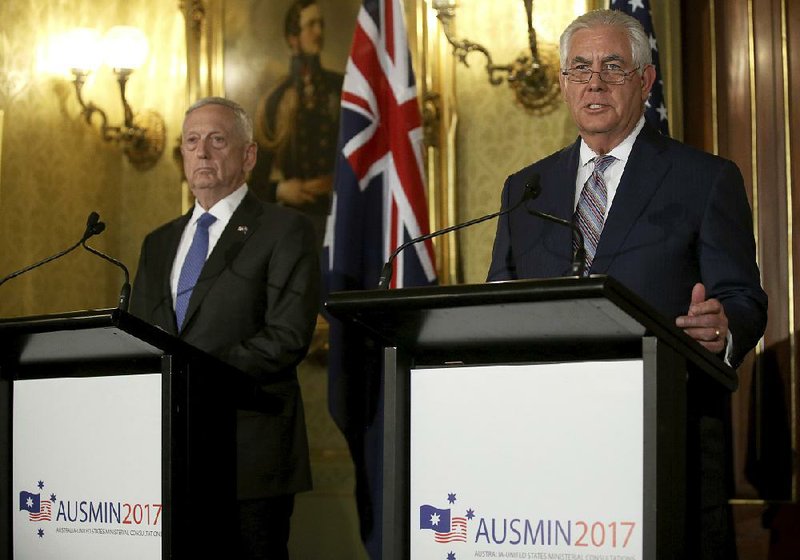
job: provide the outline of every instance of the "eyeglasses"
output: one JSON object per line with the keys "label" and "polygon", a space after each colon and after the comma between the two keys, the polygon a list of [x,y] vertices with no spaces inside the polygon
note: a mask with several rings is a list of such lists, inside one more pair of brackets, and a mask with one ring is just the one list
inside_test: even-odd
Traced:
{"label": "eyeglasses", "polygon": [[607,84],[616,85],[623,84],[628,76],[639,70],[639,66],[627,72],[621,69],[613,68],[604,68],[599,71],[595,71],[583,66],[566,69],[561,72],[568,80],[574,83],[588,83],[592,78],[594,74],[599,74],[600,79]]}

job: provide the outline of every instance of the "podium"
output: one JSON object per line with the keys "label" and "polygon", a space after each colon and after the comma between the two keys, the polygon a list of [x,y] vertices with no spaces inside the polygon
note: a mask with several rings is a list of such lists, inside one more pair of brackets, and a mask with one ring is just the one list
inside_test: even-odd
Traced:
{"label": "podium", "polygon": [[661,559],[686,558],[685,545],[696,525],[693,515],[700,510],[699,419],[715,414],[737,384],[736,372],[699,345],[613,278],[598,276],[331,294],[327,309],[346,324],[364,331],[384,347],[383,559],[503,557],[509,558],[606,557]]}
{"label": "podium", "polygon": [[273,406],[241,372],[126,312],[110,309],[0,320],[0,478],[0,558],[162,558],[225,557],[236,543],[236,408],[268,410]]}

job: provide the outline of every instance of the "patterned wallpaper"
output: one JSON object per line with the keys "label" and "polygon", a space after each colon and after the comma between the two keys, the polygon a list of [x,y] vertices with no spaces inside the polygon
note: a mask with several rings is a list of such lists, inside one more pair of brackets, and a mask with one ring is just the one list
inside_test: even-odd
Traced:
{"label": "patterned wallpaper", "polygon": [[[517,105],[508,85],[490,86],[484,67],[484,60],[480,54],[473,54],[468,58],[470,69],[459,64],[456,70],[456,92],[460,123],[458,134],[457,162],[459,209],[459,220],[465,220],[498,210],[503,183],[508,175],[572,142],[578,134],[566,108],[559,99],[555,112],[545,116],[534,116]],[[488,48],[497,64],[506,64],[527,50],[527,25],[523,2],[516,0],[482,2],[478,0],[462,0],[457,13],[457,35],[482,44]],[[491,259],[491,252],[497,221],[490,221],[463,231],[460,235],[462,265],[466,284],[484,282]],[[585,10],[585,2],[534,2],[534,24],[540,40],[556,44],[561,31],[577,15]]]}
{"label": "patterned wallpaper", "polygon": [[[107,224],[107,230],[90,244],[128,264],[133,275],[143,234],[180,212],[180,178],[170,152],[179,133],[185,99],[185,47],[183,24],[177,1],[141,0],[106,2],[96,0],[31,0],[0,3],[0,110],[5,112],[0,187],[0,276],[70,246],[81,236],[88,213],[95,210]],[[135,25],[144,30],[150,41],[149,61],[131,76],[126,93],[134,110],[155,109],[165,117],[167,128],[167,152],[152,169],[143,172],[134,169],[114,145],[101,141],[96,122],[91,128],[82,121],[71,82],[39,70],[46,61],[42,53],[50,38],[75,26],[94,26],[103,31],[120,24]],[[4,284],[0,289],[0,317],[115,306],[123,274],[116,268],[81,249],[63,258]],[[102,67],[85,85],[85,99],[93,101],[107,111],[112,125],[119,123],[123,116],[113,72]]]}

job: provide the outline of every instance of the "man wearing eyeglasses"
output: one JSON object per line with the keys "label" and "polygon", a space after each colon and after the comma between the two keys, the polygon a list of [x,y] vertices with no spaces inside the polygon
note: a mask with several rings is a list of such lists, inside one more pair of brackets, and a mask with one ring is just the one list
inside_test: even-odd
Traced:
{"label": "man wearing eyeglasses", "polygon": [[[560,38],[561,90],[580,135],[574,144],[508,177],[502,195],[502,208],[510,208],[520,200],[531,176],[540,175],[541,195],[527,206],[572,221],[582,233],[583,247],[570,229],[538,218],[520,209],[499,219],[488,281],[568,275],[574,255],[583,249],[585,274],[605,274],[620,281],[710,351],[720,355],[736,368],[764,333],[767,315],[767,298],[760,284],[750,209],[741,174],[734,163],[692,148],[664,136],[646,124],[643,115],[646,101],[656,77],[648,38],[638,21],[620,12],[601,10],[580,16],[568,26]],[[729,520],[724,419],[725,403],[702,403],[690,442],[699,442],[698,490],[687,497],[691,510],[687,525],[689,540],[686,558],[735,558]]]}

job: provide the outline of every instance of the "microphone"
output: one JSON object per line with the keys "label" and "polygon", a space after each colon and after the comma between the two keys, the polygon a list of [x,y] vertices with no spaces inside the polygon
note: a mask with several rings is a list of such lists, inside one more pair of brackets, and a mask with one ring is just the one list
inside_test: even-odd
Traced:
{"label": "microphone", "polygon": [[540,182],[540,178],[538,174],[533,174],[525,184],[523,195],[517,203],[510,208],[492,213],[475,219],[438,230],[412,239],[402,244],[393,251],[383,267],[379,278],[378,289],[387,289],[391,280],[393,271],[393,262],[400,253],[409,246],[444,234],[477,224],[512,212],[527,201],[537,198],[541,194]]}
{"label": "microphone", "polygon": [[81,238],[78,242],[66,249],[55,254],[12,273],[6,276],[0,280],[0,286],[7,281],[36,268],[59,258],[67,254],[75,249],[91,237],[100,233],[105,228],[104,224],[100,228],[99,215],[95,212],[91,212],[87,219],[86,228]]}
{"label": "microphone", "polygon": [[586,254],[583,235],[579,228],[571,221],[567,220],[530,208],[526,208],[529,214],[533,215],[538,217],[570,228],[578,239],[577,249],[574,252],[570,269],[570,275],[579,277],[583,276],[585,265],[585,256]]}
{"label": "microphone", "polygon": [[[88,238],[82,240],[81,244],[83,248],[92,253],[122,269],[125,277],[125,280],[121,290],[118,302],[118,308],[122,311],[127,312],[129,304],[131,289],[129,270],[123,263],[85,244]],[[94,236],[104,231],[106,226],[104,222],[97,221],[92,228]]]}

